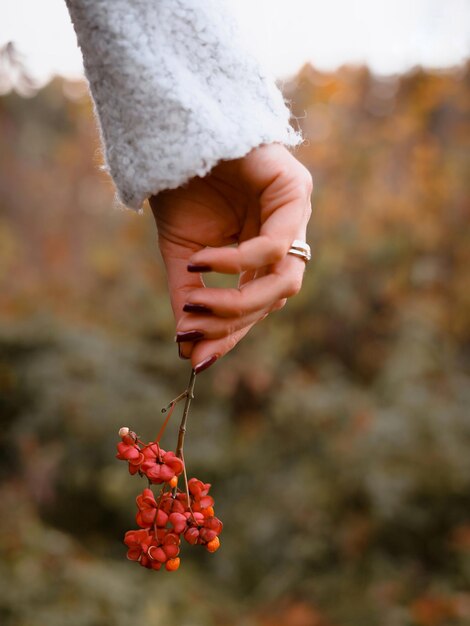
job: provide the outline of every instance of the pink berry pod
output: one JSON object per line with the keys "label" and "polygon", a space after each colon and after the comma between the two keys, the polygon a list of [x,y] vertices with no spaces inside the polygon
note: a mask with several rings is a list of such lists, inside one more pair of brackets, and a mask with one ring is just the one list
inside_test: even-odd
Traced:
{"label": "pink berry pod", "polygon": [[184,538],[189,544],[194,545],[198,543],[199,535],[199,530],[197,527],[191,526],[193,527],[188,528],[184,534]]}
{"label": "pink berry pod", "polygon": [[180,534],[184,531],[187,525],[187,518],[183,513],[175,512],[170,514],[168,519],[170,524],[172,525],[175,533]]}

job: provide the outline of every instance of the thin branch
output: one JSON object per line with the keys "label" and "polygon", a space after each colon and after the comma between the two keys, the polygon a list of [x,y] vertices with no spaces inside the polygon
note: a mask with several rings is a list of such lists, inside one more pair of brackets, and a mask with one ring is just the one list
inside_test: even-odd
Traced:
{"label": "thin branch", "polygon": [[167,405],[163,408],[161,410],[162,413],[164,413],[169,409],[173,407],[176,403],[183,399],[187,397],[188,391],[187,389],[180,394]]}
{"label": "thin branch", "polygon": [[[192,370],[186,393],[186,399],[182,417],[179,429],[176,451],[176,456],[182,460],[184,469],[186,471],[183,452],[184,448],[184,441],[186,430],[186,425],[190,407],[192,399],[194,398],[194,389],[196,377],[196,372]],[[188,504],[189,506],[189,493],[187,485],[187,479],[185,475]],[[173,490],[173,497],[175,497],[177,492],[176,486]]]}
{"label": "thin branch", "polygon": [[177,444],[176,451],[176,456],[182,459],[182,455],[184,444],[184,439],[186,431],[186,427],[187,419],[189,412],[191,401],[194,397],[193,392],[196,378],[196,374],[194,370],[192,370],[188,386],[186,392],[186,399],[181,422],[180,424]]}
{"label": "thin branch", "polygon": [[176,403],[175,401],[169,405],[171,407],[165,420],[162,426],[161,427],[159,432],[155,440],[157,444],[160,442],[161,437],[162,437],[170,419],[174,409]]}
{"label": "thin branch", "polygon": [[190,497],[188,481],[186,468],[183,451],[181,451],[181,453],[183,464],[183,472],[184,476],[185,488],[187,500],[187,505],[189,509],[192,519],[197,525],[197,521],[194,515],[190,502]]}

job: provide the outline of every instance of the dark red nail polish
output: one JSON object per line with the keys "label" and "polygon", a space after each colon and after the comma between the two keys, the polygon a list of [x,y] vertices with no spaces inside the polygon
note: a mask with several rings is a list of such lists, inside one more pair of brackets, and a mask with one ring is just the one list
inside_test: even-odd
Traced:
{"label": "dark red nail polish", "polygon": [[182,348],[180,343],[178,343],[178,351],[179,357],[180,359],[184,359],[186,360],[190,358],[190,357],[185,356],[182,352]]}
{"label": "dark red nail polish", "polygon": [[194,371],[197,375],[198,374],[208,368],[218,359],[218,355],[212,355],[201,362],[194,367]]}
{"label": "dark red nail polish", "polygon": [[196,273],[197,272],[208,272],[212,271],[212,269],[210,265],[204,264],[196,265],[198,264],[188,264],[187,267],[187,271]]}
{"label": "dark red nail polish", "polygon": [[202,339],[204,337],[204,333],[203,333],[199,331],[188,331],[184,332],[180,332],[176,334],[176,336],[175,341],[179,343],[179,342],[190,341],[194,341]]}
{"label": "dark red nail polish", "polygon": [[212,314],[213,312],[211,308],[201,304],[188,304],[190,303],[183,305],[183,311],[186,312],[195,313],[208,314]]}

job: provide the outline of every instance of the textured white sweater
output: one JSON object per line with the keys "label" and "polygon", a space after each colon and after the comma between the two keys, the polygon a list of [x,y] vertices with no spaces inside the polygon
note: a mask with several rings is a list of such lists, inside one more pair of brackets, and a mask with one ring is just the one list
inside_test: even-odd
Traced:
{"label": "textured white sweater", "polygon": [[222,0],[66,0],[83,55],[85,69],[93,97],[108,169],[115,183],[120,201],[129,207],[139,209],[146,198],[164,189],[176,188],[195,176],[205,176],[219,160],[239,158],[263,143],[279,142],[291,147],[299,144],[302,136],[289,125],[289,111],[278,88],[246,49],[228,5]]}

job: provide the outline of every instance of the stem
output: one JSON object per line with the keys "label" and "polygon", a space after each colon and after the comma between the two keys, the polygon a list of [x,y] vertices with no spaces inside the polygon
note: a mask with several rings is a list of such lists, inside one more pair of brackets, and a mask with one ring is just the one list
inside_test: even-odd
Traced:
{"label": "stem", "polygon": [[188,392],[188,389],[187,389],[180,394],[167,405],[163,408],[161,410],[162,413],[165,413],[168,409],[173,408],[174,405],[178,402],[186,397]]}
{"label": "stem", "polygon": [[188,386],[186,392],[186,399],[181,422],[180,424],[177,445],[176,450],[176,454],[179,458],[183,459],[184,438],[186,431],[186,425],[187,419],[189,412],[191,401],[194,397],[193,393],[196,379],[196,374],[194,370],[192,370]]}
{"label": "stem", "polygon": [[[171,407],[165,420],[155,440],[157,444],[159,443],[162,436],[163,436],[164,432],[173,412],[174,408],[176,404],[176,400],[169,404],[168,406]],[[163,413],[164,409],[162,409]]]}
{"label": "stem", "polygon": [[183,451],[181,451],[181,456],[183,463],[183,469],[185,485],[185,489],[187,498],[187,505],[191,514],[193,520],[197,525],[197,521],[196,519],[190,503],[190,498],[189,487],[188,483],[186,467],[184,458]]}
{"label": "stem", "polygon": [[[194,397],[193,393],[196,379],[196,372],[192,369],[190,378],[186,392],[186,399],[182,417],[179,429],[176,451],[176,456],[182,460],[184,469],[188,506],[190,502],[189,496],[183,450],[184,448],[184,441],[186,430],[186,425],[191,402]],[[175,497],[177,492],[177,486],[173,490],[173,497]]]}

